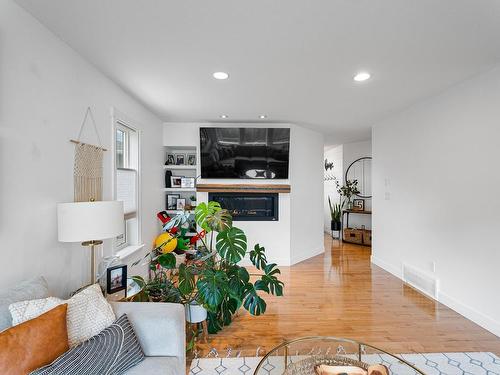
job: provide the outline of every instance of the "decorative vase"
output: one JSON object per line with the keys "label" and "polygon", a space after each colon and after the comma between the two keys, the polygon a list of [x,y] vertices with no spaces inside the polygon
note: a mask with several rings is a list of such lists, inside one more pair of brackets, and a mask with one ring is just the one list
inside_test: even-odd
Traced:
{"label": "decorative vase", "polygon": [[347,209],[351,210],[353,209],[353,205],[352,201],[348,201],[347,205]]}
{"label": "decorative vase", "polygon": [[334,231],[340,231],[341,229],[341,223],[340,221],[336,221],[332,220],[331,223],[331,230]]}
{"label": "decorative vase", "polygon": [[186,305],[185,306],[185,317],[187,322],[192,323],[199,323],[205,321],[207,318],[207,310],[196,302],[192,302]]}

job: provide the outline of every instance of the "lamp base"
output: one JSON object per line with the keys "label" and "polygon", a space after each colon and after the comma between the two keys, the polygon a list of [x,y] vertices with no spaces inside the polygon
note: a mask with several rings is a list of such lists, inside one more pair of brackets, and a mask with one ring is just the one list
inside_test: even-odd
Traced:
{"label": "lamp base", "polygon": [[90,247],[91,251],[91,276],[90,281],[91,279],[91,285],[95,284],[96,280],[95,275],[95,246],[101,245],[104,242],[101,240],[92,240],[88,241],[82,242],[82,246],[86,246]]}

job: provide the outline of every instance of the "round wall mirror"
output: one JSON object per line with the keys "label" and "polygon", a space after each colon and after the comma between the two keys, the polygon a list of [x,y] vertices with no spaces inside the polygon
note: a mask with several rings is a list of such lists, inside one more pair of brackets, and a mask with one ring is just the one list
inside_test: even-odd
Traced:
{"label": "round wall mirror", "polygon": [[357,180],[358,182],[357,186],[360,193],[356,195],[361,198],[372,198],[371,179],[371,165],[372,157],[363,157],[358,159],[351,163],[347,170],[345,174],[345,180]]}

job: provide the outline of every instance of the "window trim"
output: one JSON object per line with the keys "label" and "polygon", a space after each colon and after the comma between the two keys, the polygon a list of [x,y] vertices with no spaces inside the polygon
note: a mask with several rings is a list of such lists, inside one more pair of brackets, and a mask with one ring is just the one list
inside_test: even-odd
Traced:
{"label": "window trim", "polygon": [[[117,246],[116,241],[113,240],[112,247],[112,254],[120,257],[124,254],[130,255],[135,252],[140,250],[144,246],[142,242],[142,163],[141,158],[142,136],[140,129],[136,126],[137,122],[131,119],[119,111],[115,108],[111,108],[111,117],[112,121],[111,132],[111,149],[112,153],[111,157],[112,177],[112,196],[115,201],[117,197],[117,179],[116,140],[116,131],[120,128],[128,129],[136,133],[137,139],[137,169],[132,169],[137,172],[136,201],[137,207],[136,216],[138,229],[136,244],[131,244],[126,241],[123,246]],[[127,142],[127,158],[130,158],[130,138]],[[124,161],[125,159],[125,151],[124,153]]]}

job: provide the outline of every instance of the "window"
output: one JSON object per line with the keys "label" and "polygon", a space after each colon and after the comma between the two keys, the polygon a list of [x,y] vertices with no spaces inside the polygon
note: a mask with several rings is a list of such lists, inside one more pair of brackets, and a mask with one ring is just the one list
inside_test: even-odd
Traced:
{"label": "window", "polygon": [[129,247],[135,247],[140,246],[141,241],[140,234],[140,226],[141,222],[140,213],[140,199],[139,188],[140,184],[139,151],[139,136],[138,132],[122,120],[115,120],[114,124],[115,150],[114,154],[115,176],[114,175],[115,186],[114,191],[115,199],[124,202],[124,213],[125,229],[124,233],[115,239],[115,250],[119,251]]}

